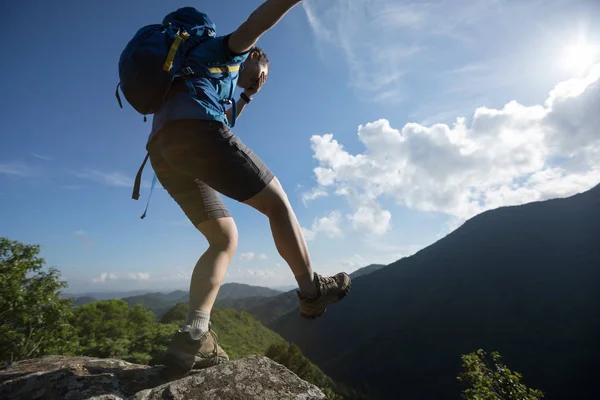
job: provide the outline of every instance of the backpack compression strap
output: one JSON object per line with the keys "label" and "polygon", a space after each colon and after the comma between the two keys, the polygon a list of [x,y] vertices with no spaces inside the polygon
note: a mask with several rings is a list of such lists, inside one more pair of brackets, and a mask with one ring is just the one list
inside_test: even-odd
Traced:
{"label": "backpack compression strap", "polygon": [[173,42],[171,46],[163,67],[163,70],[167,72],[171,70],[176,53],[179,46],[181,42],[189,38],[189,33],[185,32],[180,33],[178,32],[176,37]]}

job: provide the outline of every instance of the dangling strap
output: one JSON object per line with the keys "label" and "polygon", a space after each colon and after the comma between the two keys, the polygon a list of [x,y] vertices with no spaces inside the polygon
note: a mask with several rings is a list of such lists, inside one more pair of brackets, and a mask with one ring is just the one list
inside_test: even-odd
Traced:
{"label": "dangling strap", "polygon": [[140,191],[142,172],[149,157],[149,153],[147,153],[142,164],[141,165],[136,176],[132,197],[134,200],[138,200],[140,195]]}
{"label": "dangling strap", "polygon": [[157,177],[155,173],[154,175],[151,186],[150,192],[148,197],[147,204],[143,215],[139,218],[144,219],[147,213],[148,208],[151,196],[152,196],[153,190],[155,186],[157,179]]}
{"label": "dangling strap", "polygon": [[121,109],[122,107],[123,109],[121,98],[120,100],[119,89],[120,83],[119,83],[116,88],[116,90],[115,94],[117,99]]}

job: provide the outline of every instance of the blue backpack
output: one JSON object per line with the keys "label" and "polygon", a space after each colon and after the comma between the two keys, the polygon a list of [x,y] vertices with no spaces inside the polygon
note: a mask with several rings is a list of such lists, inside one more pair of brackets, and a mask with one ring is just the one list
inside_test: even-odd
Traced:
{"label": "blue backpack", "polygon": [[[116,96],[121,109],[123,107],[119,93],[119,87],[129,104],[146,119],[146,115],[154,113],[159,110],[171,87],[173,80],[177,77],[183,77],[194,74],[194,70],[186,65],[186,55],[197,45],[216,36],[216,26],[207,15],[192,7],[183,7],[165,16],[161,24],[153,24],[145,26],[139,29],[123,50],[118,63],[119,77],[120,81],[116,89]],[[138,200],[140,195],[141,177],[143,169],[148,159],[148,153],[145,158],[138,172],[135,180],[132,198]],[[147,204],[142,219],[146,216],[150,198],[156,182],[156,175],[154,175]]]}
{"label": "blue backpack", "polygon": [[156,112],[160,107],[170,88],[174,78],[183,74],[186,55],[191,48],[216,35],[216,26],[205,13],[199,11],[192,7],[183,7],[165,16],[161,24],[153,24],[140,28],[128,43],[121,54],[118,65],[120,82],[117,86],[116,95],[120,106],[123,107],[119,94],[119,86],[129,104],[137,111],[145,116]]}

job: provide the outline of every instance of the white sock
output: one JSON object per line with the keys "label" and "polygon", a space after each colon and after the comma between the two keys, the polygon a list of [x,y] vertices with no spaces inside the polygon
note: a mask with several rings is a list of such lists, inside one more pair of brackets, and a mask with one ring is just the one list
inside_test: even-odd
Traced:
{"label": "white sock", "polygon": [[195,340],[199,339],[203,334],[209,331],[210,314],[202,311],[189,311],[188,313],[187,320],[182,330],[190,332],[190,336]]}
{"label": "white sock", "polygon": [[306,296],[310,297],[314,297],[316,295],[317,291],[316,283],[314,279],[314,272],[311,270],[310,272],[296,277],[295,278],[298,284],[301,293]]}

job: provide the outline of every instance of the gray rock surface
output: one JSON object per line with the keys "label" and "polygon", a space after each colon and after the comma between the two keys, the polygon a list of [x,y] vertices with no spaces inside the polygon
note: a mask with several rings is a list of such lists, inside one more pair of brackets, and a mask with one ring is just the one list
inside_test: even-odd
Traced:
{"label": "gray rock surface", "polygon": [[162,366],[151,366],[135,364],[116,359],[102,359],[90,357],[50,356],[17,362],[0,371],[0,398],[8,400],[84,400],[144,400],[167,399],[179,400],[196,399],[227,400],[280,399],[309,400],[326,398],[319,388],[301,379],[283,366],[263,356],[252,355],[210,368],[193,371],[184,376],[168,377]]}

